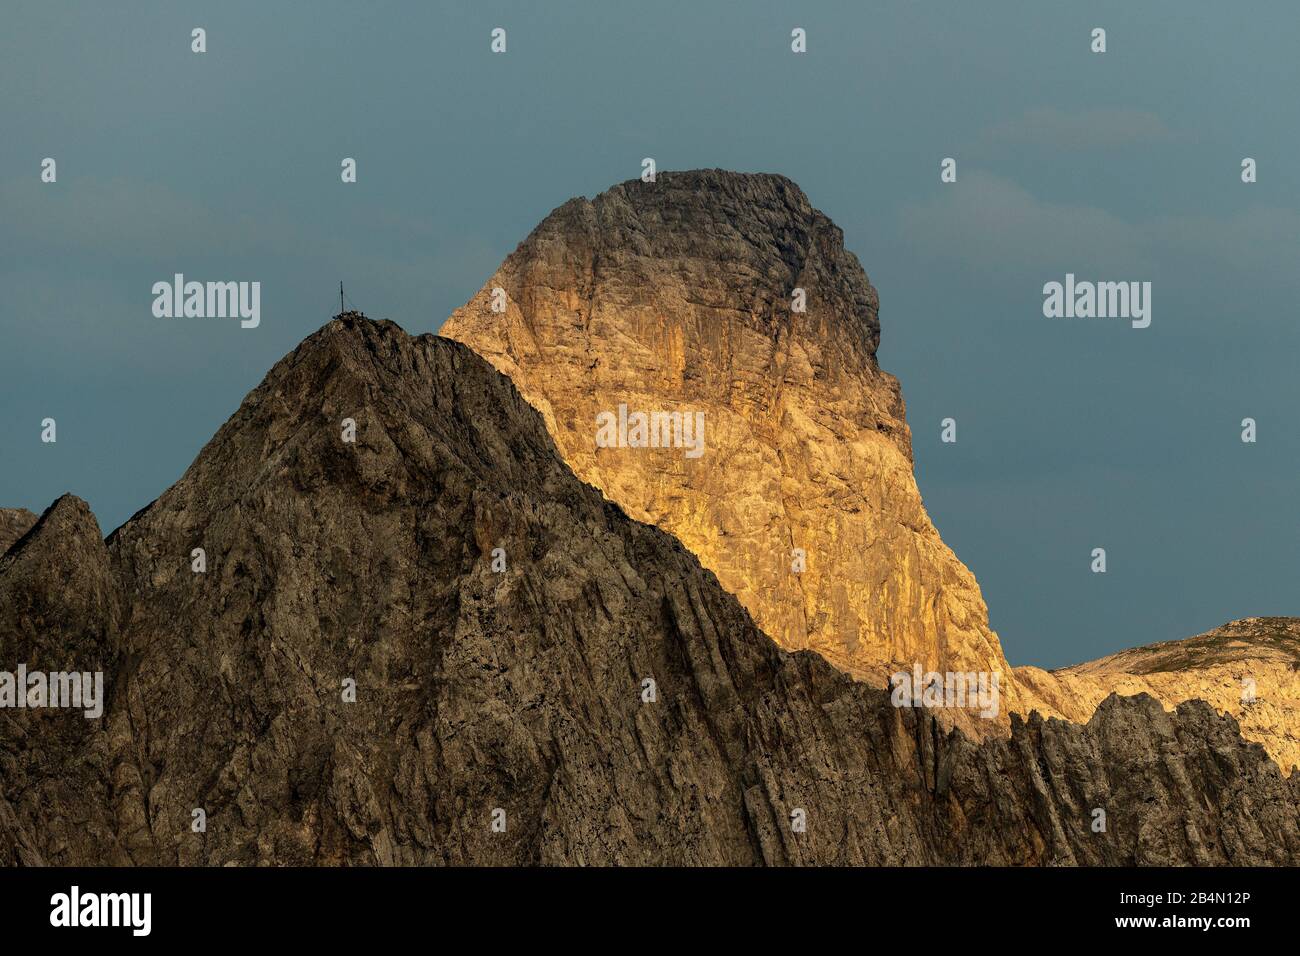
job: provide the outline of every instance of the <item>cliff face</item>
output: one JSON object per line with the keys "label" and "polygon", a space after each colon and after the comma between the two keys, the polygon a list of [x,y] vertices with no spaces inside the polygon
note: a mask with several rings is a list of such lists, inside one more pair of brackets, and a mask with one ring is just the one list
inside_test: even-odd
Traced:
{"label": "cliff face", "polygon": [[[0,646],[5,664],[104,670],[106,711],[96,722],[71,712],[0,709],[0,863],[63,864],[701,863],[1300,863],[1300,777],[1284,779],[1258,746],[1241,740],[1234,722],[1197,702],[1167,713],[1151,698],[1107,699],[1087,725],[1013,719],[1009,738],[978,743],[941,730],[929,711],[892,707],[887,693],[852,680],[814,654],[780,651],[675,538],[627,517],[563,465],[539,417],[503,377],[461,345],[348,314],[329,324],[276,366],[206,447],[179,482],[104,542],[83,502],[61,497],[22,544],[0,559]],[[205,549],[206,571],[193,571],[193,549]],[[206,811],[206,831],[193,830],[194,809]]]}
{"label": "cliff face", "polygon": [[[787,649],[811,648],[845,671],[882,686],[889,674],[917,663],[934,670],[1000,672],[1005,712],[1019,706],[1018,695],[974,577],[945,545],[928,518],[913,476],[910,439],[898,382],[875,361],[880,332],[877,296],[856,258],[844,249],[842,231],[810,205],[802,190],[781,176],[697,171],[660,174],[656,183],[626,182],[591,200],[573,199],[548,216],[440,332],[467,344],[509,377],[543,417],[567,464],[632,516],[670,531],[742,602],[763,631]],[[704,452],[693,459],[678,448],[611,448],[598,446],[597,416],[620,408],[704,413]],[[494,311],[494,289],[505,292],[504,312]],[[795,289],[804,290],[806,312],[795,309]],[[807,557],[804,571],[795,573],[796,547]],[[979,733],[991,722],[976,719],[962,724]]]}
{"label": "cliff face", "polygon": [[[12,699],[0,713],[0,865],[31,865],[62,860],[70,863],[127,862],[118,838],[133,812],[140,812],[138,780],[126,753],[130,745],[125,713],[105,711],[99,720],[86,720],[83,709],[14,709]],[[0,671],[13,676],[22,664],[31,672],[64,671],[118,673],[121,667],[120,592],[98,524],[83,501],[66,494],[53,503],[21,542],[0,558]],[[120,795],[134,789],[135,801],[119,805]],[[115,812],[115,803],[124,813],[120,820]]]}
{"label": "cliff face", "polygon": [[37,516],[25,509],[14,509],[0,508],[0,555],[2,555],[36,523]]}
{"label": "cliff face", "polygon": [[[943,543],[924,510],[914,476],[900,387],[875,361],[880,332],[877,295],[836,227],[785,177],[697,171],[660,174],[656,183],[624,182],[591,200],[573,199],[547,217],[440,331],[468,345],[507,375],[542,416],[566,463],[633,517],[669,531],[686,545],[783,648],[814,650],[845,672],[879,686],[898,669],[1001,672],[1002,709],[995,721],[950,709],[943,717],[975,736],[1008,729],[1007,714],[1038,712],[1085,722],[1108,693],[1150,693],[1170,707],[1199,697],[1243,721],[1243,731],[1288,768],[1300,761],[1295,646],[1282,655],[1253,641],[1229,662],[1129,674],[1125,658],[1054,672],[1008,666],[973,576]],[[697,458],[676,447],[602,447],[598,415],[634,411],[703,412],[704,443]],[[1248,707],[1240,701],[1242,667],[1257,675],[1259,702]],[[793,308],[795,289],[805,292],[806,312]],[[807,559],[801,573],[793,570],[796,547]]]}
{"label": "cliff face", "polygon": [[1235,621],[1195,637],[1129,649],[1103,659],[1051,672],[1027,667],[1016,668],[1016,676],[1027,698],[1040,697],[1039,709],[1077,721],[1087,720],[1100,702],[1113,692],[1124,695],[1149,694],[1170,706],[1186,700],[1202,699],[1239,721],[1243,737],[1260,743],[1286,771],[1300,766],[1300,618],[1261,617]]}

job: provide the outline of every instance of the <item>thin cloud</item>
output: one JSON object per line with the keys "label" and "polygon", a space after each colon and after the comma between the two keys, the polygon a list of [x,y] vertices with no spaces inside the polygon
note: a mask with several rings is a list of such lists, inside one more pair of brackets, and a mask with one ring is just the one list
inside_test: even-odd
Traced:
{"label": "thin cloud", "polygon": [[1054,273],[1062,268],[1102,268],[1127,272],[1150,269],[1147,247],[1139,230],[1116,215],[1096,207],[1040,200],[1012,182],[981,170],[964,170],[958,184],[941,189],[933,199],[902,208],[900,230],[903,239],[931,257],[967,265],[977,271],[1021,278],[1027,274]]}
{"label": "thin cloud", "polygon": [[1045,201],[1005,178],[980,170],[963,171],[959,183],[939,190],[933,199],[905,206],[900,212],[900,236],[924,259],[944,261],[987,275],[1024,282],[1026,275],[1049,277],[1063,271],[1094,272],[1115,279],[1151,276],[1158,270],[1171,274],[1230,277],[1244,289],[1252,284],[1293,287],[1300,281],[1300,213],[1293,209],[1252,205],[1226,216],[1179,215],[1130,220],[1096,206]]}
{"label": "thin cloud", "polygon": [[1074,152],[1093,149],[1112,149],[1125,146],[1160,144],[1176,141],[1178,137],[1158,116],[1150,112],[1127,109],[1103,109],[1069,112],[1051,108],[1037,108],[988,128],[980,136],[978,145],[987,150],[1010,147],[1027,147]]}

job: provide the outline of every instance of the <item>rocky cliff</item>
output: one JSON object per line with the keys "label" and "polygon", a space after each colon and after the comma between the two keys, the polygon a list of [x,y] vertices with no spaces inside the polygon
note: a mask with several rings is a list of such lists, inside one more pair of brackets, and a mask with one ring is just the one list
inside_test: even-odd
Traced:
{"label": "rocky cliff", "polygon": [[[540,413],[569,466],[632,515],[678,536],[783,648],[811,648],[842,670],[879,686],[899,668],[1001,672],[1003,707],[996,721],[955,709],[952,722],[974,735],[1007,730],[1010,711],[1087,720],[1109,692],[1152,694],[1170,707],[1200,697],[1242,720],[1244,730],[1288,769],[1300,759],[1294,645],[1284,654],[1268,650],[1249,667],[1259,680],[1259,704],[1241,705],[1239,675],[1250,648],[1213,667],[1171,666],[1160,674],[1125,672],[1126,658],[1054,672],[1008,666],[973,575],[946,547],[926,514],[913,474],[909,434],[898,382],[878,367],[878,297],[857,259],[844,248],[842,234],[788,178],[711,170],[660,174],[655,183],[625,182],[590,200],[574,198],[554,211],[511,254],[471,301],[448,318],[440,333],[464,342],[509,376]],[[693,459],[675,447],[602,447],[597,416],[619,410],[703,412],[703,453]],[[796,547],[805,556],[802,572],[793,568]]]}
{"label": "rocky cliff", "polygon": [[1235,621],[1195,637],[1129,649],[1103,659],[1050,672],[1028,667],[1014,669],[1027,699],[1038,698],[1037,709],[1085,722],[1108,694],[1148,694],[1171,706],[1190,699],[1202,699],[1239,721],[1243,737],[1259,742],[1288,772],[1300,765],[1300,618],[1261,617]]}
{"label": "rocky cliff", "polygon": [[942,730],[929,710],[892,707],[888,693],[854,681],[814,654],[782,652],[675,538],[629,518],[564,466],[540,418],[504,378],[462,345],[345,314],[276,365],[173,487],[104,541],[85,503],[65,495],[0,562],[0,665],[104,670],[106,707],[98,721],[69,711],[0,709],[0,862],[33,864],[752,863],[1300,863],[1300,777],[1284,778],[1258,745],[1242,741],[1234,721],[1197,702],[1167,714],[1151,697],[1108,698],[1087,724],[1013,719],[1009,738],[978,743]]}
{"label": "rocky cliff", "polygon": [[36,523],[37,516],[25,509],[16,509],[0,508],[0,556],[4,553]]}
{"label": "rocky cliff", "polygon": [[[632,516],[671,531],[740,599],[762,629],[786,649],[811,648],[845,671],[881,686],[895,670],[918,664],[940,671],[1000,672],[1007,708],[1018,709],[1019,697],[975,579],[940,538],[924,508],[913,474],[909,432],[898,382],[878,367],[878,297],[856,257],[844,249],[842,232],[785,177],[710,171],[661,173],[655,183],[625,182],[590,200],[572,199],[547,216],[468,303],[449,318],[440,333],[468,344],[506,374],[542,415],[566,462]],[[597,416],[619,410],[703,412],[704,453],[691,459],[678,448],[599,447]],[[990,723],[976,719],[963,725],[979,733]]]}

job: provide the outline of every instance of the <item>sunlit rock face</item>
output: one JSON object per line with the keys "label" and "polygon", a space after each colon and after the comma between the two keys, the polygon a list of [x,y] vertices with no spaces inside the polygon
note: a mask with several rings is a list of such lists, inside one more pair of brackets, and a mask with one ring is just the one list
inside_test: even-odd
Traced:
{"label": "sunlit rock face", "polygon": [[1196,701],[1167,713],[1152,697],[1107,697],[1086,725],[1012,717],[1006,739],[943,730],[933,709],[894,706],[890,693],[851,679],[814,653],[781,651],[675,537],[627,516],[563,464],[539,416],[503,376],[461,344],[345,313],[311,336],[269,372],[175,484],[105,540],[86,503],[66,494],[0,560],[0,665],[102,672],[104,712],[0,708],[0,865],[287,865],[1294,864],[1300,859],[1300,775],[1285,779],[1259,746],[1242,740],[1235,721]]}
{"label": "sunlit rock face", "polygon": [[1286,772],[1300,765],[1300,619],[1287,617],[1255,617],[1231,622],[1195,637],[1132,648],[1099,660],[1051,672],[1025,666],[1014,669],[1025,699],[1044,713],[1054,713],[1076,721],[1087,721],[1103,699],[1113,692],[1123,695],[1150,694],[1169,708],[1189,699],[1204,699],[1220,712],[1238,720],[1244,738],[1260,743]]}
{"label": "sunlit rock face", "polygon": [[[993,720],[945,707],[940,718],[977,734],[1007,730],[1007,713],[1032,711],[1086,722],[1108,693],[1150,693],[1168,708],[1199,697],[1237,720],[1286,769],[1300,762],[1299,630],[1292,619],[1256,618],[1226,626],[1237,642],[1228,657],[1192,653],[1220,631],[1168,645],[1189,654],[1163,653],[1161,667],[1137,662],[1151,647],[1056,672],[1007,665],[974,577],[945,545],[926,514],[912,471],[910,436],[898,383],[875,360],[880,333],[877,293],[836,227],[785,177],[708,170],[660,174],[655,183],[625,182],[592,199],[572,199],[547,217],[440,331],[467,344],[508,376],[539,411],[567,464],[633,517],[671,531],[740,599],[763,630],[786,649],[813,649],[844,671],[879,686],[901,669],[1000,673],[1001,708]],[[665,443],[658,428],[648,428],[648,447],[633,447],[635,413],[680,413],[684,424],[703,416],[703,440]],[[1256,681],[1256,701],[1243,703],[1243,679]],[[613,420],[616,441],[601,427]]]}
{"label": "sunlit rock face", "polygon": [[[997,720],[957,721],[976,731],[1006,725],[1006,712],[1018,706],[1018,695],[974,577],[944,544],[925,511],[912,471],[910,438],[899,384],[875,360],[880,331],[877,294],[855,256],[844,248],[842,232],[790,181],[781,176],[695,171],[624,183],[591,200],[571,199],[545,219],[464,307],[447,320],[440,333],[466,343],[507,375],[543,416],[567,463],[634,517],[673,532],[738,597],[764,631],[786,649],[811,648],[848,673],[880,685],[900,667],[1000,673],[1003,703]],[[616,414],[635,411],[704,412],[704,452],[693,458],[680,447],[609,447],[597,430],[602,413]]]}

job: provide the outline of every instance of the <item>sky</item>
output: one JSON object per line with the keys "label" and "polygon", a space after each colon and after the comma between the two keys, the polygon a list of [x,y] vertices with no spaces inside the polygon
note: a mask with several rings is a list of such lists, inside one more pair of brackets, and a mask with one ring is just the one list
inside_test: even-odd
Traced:
{"label": "sky", "polygon": [[[1300,6],[1289,0],[1052,3],[879,0],[836,3],[711,2],[115,3],[16,0],[0,14],[0,505],[42,511],[64,491],[87,499],[106,534],[169,487],[272,364],[337,312],[339,280],[359,309],[416,333],[435,331],[552,208],[639,175],[646,155],[662,170],[713,167],[789,175],[842,230],[881,296],[881,366],[901,378],[923,499],[944,539],[976,575],[1011,663],[1059,667],[1137,645],[1189,636],[1239,617],[1300,613],[1296,482],[1299,475],[1300,132],[1293,100],[1300,85]],[[156,319],[151,286],[179,272],[193,278],[261,282],[261,325]],[[1043,285],[1070,273],[1082,280],[1152,282],[1152,324],[1043,316]],[[357,159],[357,183],[341,183],[342,158]],[[506,29],[507,53],[490,52],[492,28]],[[944,157],[957,159],[957,182],[939,181]],[[1256,159],[1258,182],[1241,182],[1242,158]],[[957,442],[940,441],[941,419],[957,420]],[[57,443],[40,442],[44,418],[57,420]],[[793,28],[807,31],[807,53],[791,53]],[[1257,420],[1257,442],[1240,441],[1244,417]],[[57,160],[57,182],[41,182],[43,158]],[[193,28],[206,29],[207,52],[191,52]],[[1092,30],[1106,29],[1106,53],[1092,53]],[[1107,573],[1091,572],[1096,547],[1107,550]]]}

